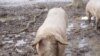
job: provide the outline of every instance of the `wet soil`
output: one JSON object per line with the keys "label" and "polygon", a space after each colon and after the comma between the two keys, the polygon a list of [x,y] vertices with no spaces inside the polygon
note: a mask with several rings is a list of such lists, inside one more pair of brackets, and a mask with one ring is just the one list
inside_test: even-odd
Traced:
{"label": "wet soil", "polygon": [[[46,4],[42,3],[40,4],[34,4],[30,6],[28,5],[21,6],[15,7],[11,7],[7,6],[9,7],[0,6],[0,56],[35,56],[36,54],[36,50],[33,50],[35,49],[31,47],[32,40],[33,41],[34,41],[35,35],[38,28],[43,22],[45,20],[47,13],[50,8],[57,7],[63,7],[65,10],[68,16],[67,21],[68,19],[67,30],[67,34],[66,34],[68,41],[68,46],[66,46],[65,53],[66,55],[64,56],[100,56],[100,40],[99,42],[100,38],[99,39],[100,35],[94,28],[92,24],[91,22],[91,24],[87,24],[87,20],[82,20],[82,17],[86,16],[85,13],[85,9],[80,9],[82,8],[78,9],[73,7],[66,7],[67,4],[65,3],[54,3]],[[25,29],[27,25],[31,20],[33,22],[28,26],[27,30],[23,31],[20,31],[24,29]],[[15,34],[10,34],[13,33]]]}

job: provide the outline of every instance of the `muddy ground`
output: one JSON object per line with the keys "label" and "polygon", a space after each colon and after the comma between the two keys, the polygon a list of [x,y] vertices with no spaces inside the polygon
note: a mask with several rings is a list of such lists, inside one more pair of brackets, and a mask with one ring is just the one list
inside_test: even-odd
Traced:
{"label": "muddy ground", "polygon": [[[95,31],[92,22],[91,24],[87,24],[87,20],[82,20],[82,17],[86,16],[85,15],[85,10],[83,9],[79,9],[72,7],[66,7],[66,3],[52,3],[48,4],[40,3],[42,4],[38,3],[40,4],[33,4],[29,6],[30,5],[18,6],[16,7],[12,6],[8,7],[10,6],[4,7],[6,6],[0,6],[0,56],[34,56],[36,55],[36,51],[31,47],[31,42],[34,40],[36,32],[39,26],[42,24],[46,17],[48,10],[53,7],[63,7],[65,10],[68,16],[68,21],[67,32],[66,30],[67,34],[66,34],[68,41],[68,45],[65,50],[65,54],[67,54],[64,56],[100,56],[100,34]],[[30,23],[31,22],[33,23]]]}

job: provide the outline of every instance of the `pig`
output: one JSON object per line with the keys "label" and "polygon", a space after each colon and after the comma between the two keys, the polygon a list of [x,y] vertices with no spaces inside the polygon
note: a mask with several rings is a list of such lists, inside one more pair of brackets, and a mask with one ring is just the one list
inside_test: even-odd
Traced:
{"label": "pig", "polygon": [[88,17],[88,23],[91,23],[91,17],[94,16],[95,20],[94,26],[95,24],[95,29],[97,30],[99,26],[100,16],[100,0],[89,0],[89,1],[86,6],[86,14]]}
{"label": "pig", "polygon": [[66,30],[67,24],[67,15],[64,9],[60,7],[61,8],[54,8],[50,9],[45,20],[42,25],[41,25],[37,31],[36,36],[33,42],[32,46],[34,47],[35,45],[38,55],[41,56],[64,56],[64,51],[67,44]]}

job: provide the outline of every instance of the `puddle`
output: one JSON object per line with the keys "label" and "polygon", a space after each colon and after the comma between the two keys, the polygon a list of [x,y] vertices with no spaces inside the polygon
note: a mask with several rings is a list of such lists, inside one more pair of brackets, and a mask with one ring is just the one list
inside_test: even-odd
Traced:
{"label": "puddle", "polygon": [[67,31],[66,30],[67,34],[72,34],[70,33],[73,29],[74,25],[75,24],[72,23],[68,24]]}
{"label": "puddle", "polygon": [[[90,25],[88,23],[87,25],[88,19],[88,17],[86,16],[82,17],[81,16],[81,20],[80,27],[82,28],[86,28]],[[94,25],[95,17],[93,17],[95,16],[91,17],[91,25],[93,26]]]}
{"label": "puddle", "polygon": [[78,47],[81,48],[82,48],[88,45],[88,43],[86,39],[81,39],[79,42],[79,43]]}
{"label": "puddle", "polygon": [[16,51],[20,53],[23,53],[23,50],[17,49],[16,47]]}
{"label": "puddle", "polygon": [[81,20],[88,20],[88,17],[86,16],[82,17],[81,16]]}
{"label": "puddle", "polygon": [[8,43],[11,44],[15,42],[13,40],[9,40],[7,41],[3,41],[3,45],[4,44]]}
{"label": "puddle", "polygon": [[85,22],[81,22],[80,25],[81,28],[87,28],[88,26],[88,24],[87,26]]}
{"label": "puddle", "polygon": [[18,40],[16,44],[14,45],[17,46],[22,46],[27,43],[23,40]]}
{"label": "puddle", "polygon": [[20,37],[22,35],[17,35],[16,33],[15,37]]}
{"label": "puddle", "polygon": [[75,24],[71,23],[68,25],[67,31],[71,31],[73,29],[74,25]]}
{"label": "puddle", "polygon": [[86,22],[88,19],[88,17],[86,16],[82,17],[81,16],[81,20],[80,27],[83,28],[87,28],[88,27],[88,23],[87,25]]}
{"label": "puddle", "polygon": [[[88,20],[88,17],[86,16],[82,17],[81,16],[81,20]],[[91,17],[91,20],[94,20],[95,17],[93,17],[95,16]]]}

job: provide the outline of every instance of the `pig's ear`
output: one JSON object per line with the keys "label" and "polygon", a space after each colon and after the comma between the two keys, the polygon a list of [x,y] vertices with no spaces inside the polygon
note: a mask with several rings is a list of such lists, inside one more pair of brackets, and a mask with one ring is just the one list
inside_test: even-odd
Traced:
{"label": "pig's ear", "polygon": [[41,41],[41,38],[40,37],[36,37],[34,41],[32,42],[32,46],[34,46]]}
{"label": "pig's ear", "polygon": [[55,39],[60,43],[64,45],[68,45],[67,41],[60,35],[58,34],[56,34]]}

